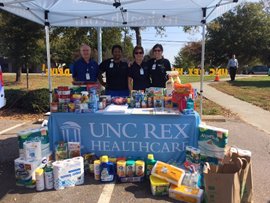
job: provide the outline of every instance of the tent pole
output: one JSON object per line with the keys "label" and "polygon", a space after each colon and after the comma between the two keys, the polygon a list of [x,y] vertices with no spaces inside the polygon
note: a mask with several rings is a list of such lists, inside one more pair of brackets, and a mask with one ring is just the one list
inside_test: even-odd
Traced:
{"label": "tent pole", "polygon": [[201,9],[203,10],[203,20],[201,21],[202,23],[202,43],[201,60],[201,66],[200,83],[200,115],[202,118],[203,111],[202,113],[203,107],[203,87],[204,73],[204,69],[205,53],[205,38],[206,22],[205,18],[206,16],[206,8]]}
{"label": "tent pole", "polygon": [[102,61],[102,32],[101,27],[98,27],[97,30],[97,37],[98,51],[98,63],[99,65]]}
{"label": "tent pole", "polygon": [[47,60],[48,74],[49,90],[50,98],[49,96],[49,101],[51,104],[52,100],[52,88],[51,73],[51,64],[50,49],[49,34],[49,25],[45,25],[46,42]]}

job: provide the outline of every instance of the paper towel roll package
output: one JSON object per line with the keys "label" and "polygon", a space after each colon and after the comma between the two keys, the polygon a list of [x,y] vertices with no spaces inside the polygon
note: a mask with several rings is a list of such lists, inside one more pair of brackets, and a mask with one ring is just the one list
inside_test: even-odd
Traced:
{"label": "paper towel roll package", "polygon": [[76,185],[79,185],[84,183],[84,165],[83,158],[81,157],[76,157],[76,158],[59,161],[54,162],[53,165],[54,184],[54,188],[57,190],[63,189],[67,187],[72,187]]}
{"label": "paper towel roll package", "polygon": [[41,142],[42,155],[43,157],[47,155],[50,152],[49,147],[49,141],[48,128],[46,127],[41,127],[43,128],[29,129],[25,130],[17,133],[18,139],[19,149],[20,157],[23,157],[24,155],[24,151],[23,146],[24,142],[29,141],[36,140],[40,140]]}
{"label": "paper towel roll package", "polygon": [[228,142],[228,130],[207,125],[203,124],[199,124],[199,131],[198,146],[200,150],[202,155],[208,157],[212,157],[220,159],[223,159],[225,154],[225,149]]}

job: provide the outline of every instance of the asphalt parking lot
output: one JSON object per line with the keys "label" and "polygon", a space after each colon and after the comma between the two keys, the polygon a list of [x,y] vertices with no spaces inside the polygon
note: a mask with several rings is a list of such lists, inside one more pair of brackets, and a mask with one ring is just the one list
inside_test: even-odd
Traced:
{"label": "asphalt parking lot", "polygon": [[[112,203],[127,202],[142,202],[146,203],[155,202],[175,202],[167,197],[152,197],[150,187],[148,180],[142,183],[112,184],[101,184],[93,179],[92,175],[86,175],[85,181],[84,185],[68,188],[58,191],[53,190],[49,191],[37,192],[33,189],[22,188],[15,185],[13,160],[18,156],[18,149],[16,136],[16,132],[23,129],[36,126],[28,122],[27,124],[2,134],[0,132],[0,201],[4,203],[16,202],[21,203],[66,202],[64,203],[75,202],[99,202],[104,203],[108,202]],[[254,203],[268,203],[270,200],[270,162],[270,135],[250,125],[238,120],[226,120],[226,122],[208,122],[206,123],[218,127],[229,129],[229,144],[237,146],[244,149],[248,149],[252,151],[253,171],[254,193]],[[4,121],[1,120],[0,125],[1,127]]]}

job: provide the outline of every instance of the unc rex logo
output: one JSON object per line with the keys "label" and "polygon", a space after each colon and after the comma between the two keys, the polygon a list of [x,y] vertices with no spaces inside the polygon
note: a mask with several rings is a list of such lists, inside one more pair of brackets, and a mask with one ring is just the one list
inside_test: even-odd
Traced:
{"label": "unc rex logo", "polygon": [[62,139],[66,142],[80,142],[81,144],[81,126],[79,125],[75,122],[68,121],[68,122],[63,123],[61,127],[60,128],[62,131]]}

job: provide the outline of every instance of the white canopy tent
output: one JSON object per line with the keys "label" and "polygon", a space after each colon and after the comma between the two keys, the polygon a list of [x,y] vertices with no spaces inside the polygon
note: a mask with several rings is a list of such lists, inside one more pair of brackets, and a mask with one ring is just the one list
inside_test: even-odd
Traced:
{"label": "white canopy tent", "polygon": [[0,0],[0,8],[7,11],[45,26],[48,70],[50,97],[50,103],[52,100],[52,86],[50,74],[50,69],[51,65],[50,58],[49,27],[54,26],[85,27],[142,27],[165,26],[202,26],[202,43],[201,72],[201,82],[200,91],[201,95],[200,114],[202,115],[203,81],[204,64],[205,42],[205,25],[212,20],[236,6],[244,0],[157,0]]}

